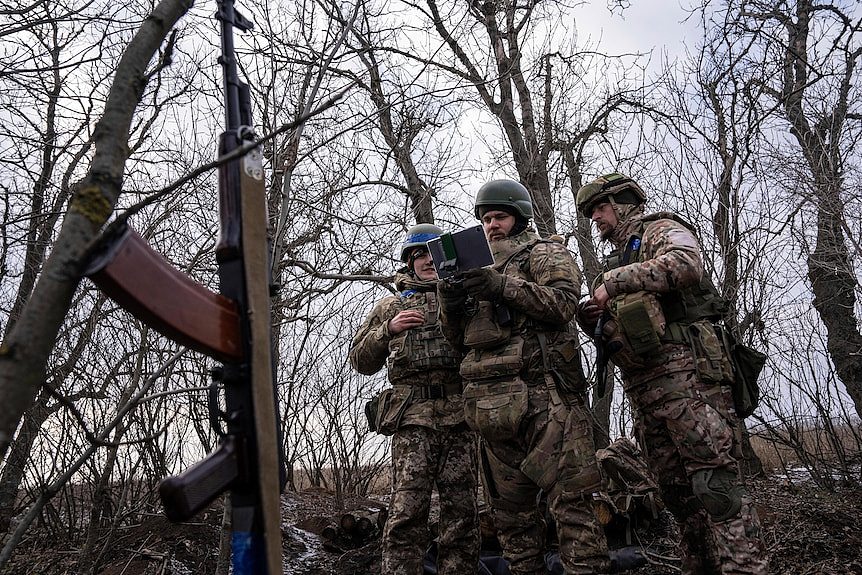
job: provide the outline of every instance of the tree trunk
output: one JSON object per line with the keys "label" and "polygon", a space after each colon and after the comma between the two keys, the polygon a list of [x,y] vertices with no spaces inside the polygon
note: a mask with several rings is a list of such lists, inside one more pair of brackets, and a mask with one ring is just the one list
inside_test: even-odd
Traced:
{"label": "tree trunk", "polygon": [[814,295],[813,304],[827,330],[827,349],[838,374],[854,403],[857,414],[862,415],[862,340],[855,311],[857,282],[843,230],[844,212],[841,196],[843,181],[843,155],[840,146],[848,113],[848,99],[854,83],[854,70],[861,54],[858,49],[839,53],[845,67],[837,69],[837,97],[833,107],[812,118],[819,106],[809,107],[805,99],[810,92],[812,77],[821,74],[820,70],[812,71],[808,47],[815,13],[821,6],[814,6],[810,0],[798,0],[795,7],[795,21],[788,17],[784,25],[788,33],[784,63],[783,85],[779,98],[791,132],[798,141],[811,174],[817,213],[816,245],[808,258],[808,275]]}
{"label": "tree trunk", "polygon": [[80,280],[83,262],[87,249],[109,217],[121,193],[124,168],[129,152],[128,140],[134,111],[142,96],[148,78],[147,67],[176,21],[191,8],[192,0],[163,0],[143,23],[121,58],[102,118],[95,128],[96,149],[89,172],[72,202],[50,256],[15,326],[7,332],[0,348],[0,405],[5,406],[0,413],[0,461],[4,460],[16,429],[24,413],[32,404],[35,396],[45,379],[47,362]]}
{"label": "tree trunk", "polygon": [[37,401],[25,414],[20,431],[11,446],[7,460],[0,479],[0,533],[7,531],[10,525],[11,519],[15,511],[15,502],[25,471],[32,447],[43,424],[59,405],[52,409],[47,406],[48,396],[42,393]]}
{"label": "tree trunk", "polygon": [[840,222],[841,217],[837,191],[830,184],[819,188],[817,224],[817,240],[815,248],[808,259],[808,274],[814,295],[813,305],[827,329],[827,348],[838,375],[854,403],[857,414],[862,415],[862,335],[859,331],[855,312],[856,300],[856,282]]}

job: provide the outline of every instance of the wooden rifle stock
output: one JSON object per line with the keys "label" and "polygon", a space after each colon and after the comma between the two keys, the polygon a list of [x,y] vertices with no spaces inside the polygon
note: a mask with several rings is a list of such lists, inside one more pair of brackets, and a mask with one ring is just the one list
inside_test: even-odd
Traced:
{"label": "wooden rifle stock", "polygon": [[127,227],[117,237],[107,241],[103,250],[92,259],[85,273],[104,293],[137,318],[170,339],[221,361],[237,361],[243,359],[244,353],[238,308],[235,302],[209,289],[175,269],[158,253],[154,251],[136,231]]}

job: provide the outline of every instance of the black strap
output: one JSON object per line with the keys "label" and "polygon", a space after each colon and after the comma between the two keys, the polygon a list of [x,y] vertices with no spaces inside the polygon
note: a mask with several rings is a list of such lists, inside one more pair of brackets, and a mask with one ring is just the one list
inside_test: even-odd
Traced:
{"label": "black strap", "polygon": [[408,385],[412,394],[410,398],[420,400],[432,400],[445,398],[462,393],[463,389],[461,383],[454,383],[452,384],[444,384],[425,386],[420,386]]}
{"label": "black strap", "polygon": [[546,334],[540,330],[535,334],[539,343],[542,355],[544,378],[550,394],[557,401],[566,405],[570,405],[568,394],[561,393],[557,386],[558,379],[562,382],[562,376],[555,370],[551,364],[549,351]]}

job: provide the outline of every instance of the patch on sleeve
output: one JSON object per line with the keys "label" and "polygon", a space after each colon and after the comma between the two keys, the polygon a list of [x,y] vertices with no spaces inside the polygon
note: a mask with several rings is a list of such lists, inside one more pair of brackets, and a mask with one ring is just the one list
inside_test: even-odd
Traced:
{"label": "patch on sleeve", "polygon": [[659,220],[648,229],[649,235],[647,241],[650,245],[650,251],[656,254],[664,253],[676,249],[680,249],[699,252],[700,248],[696,237],[686,228],[672,220]]}

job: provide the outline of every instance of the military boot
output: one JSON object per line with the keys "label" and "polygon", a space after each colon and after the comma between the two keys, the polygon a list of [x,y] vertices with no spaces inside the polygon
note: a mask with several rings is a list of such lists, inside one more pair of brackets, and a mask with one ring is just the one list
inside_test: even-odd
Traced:
{"label": "military boot", "polygon": [[609,573],[618,573],[639,568],[647,563],[647,558],[641,551],[639,547],[631,546],[609,551],[611,562]]}

